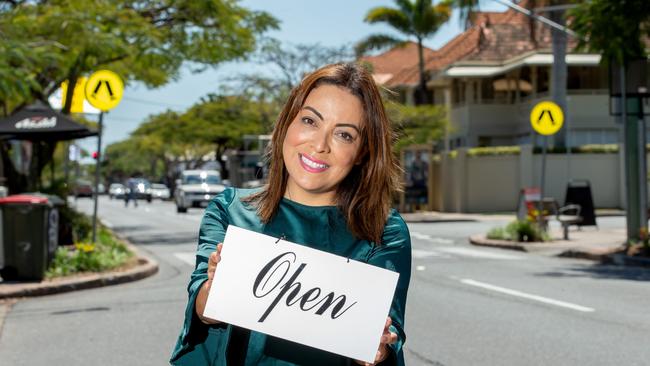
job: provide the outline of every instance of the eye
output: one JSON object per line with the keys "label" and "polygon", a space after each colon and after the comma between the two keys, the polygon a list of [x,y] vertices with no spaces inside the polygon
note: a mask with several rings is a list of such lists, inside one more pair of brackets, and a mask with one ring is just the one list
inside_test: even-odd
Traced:
{"label": "eye", "polygon": [[336,135],[340,137],[343,141],[348,142],[354,142],[355,138],[354,136],[349,133],[344,131],[341,131],[336,134]]}
{"label": "eye", "polygon": [[301,120],[304,124],[313,125],[315,124],[315,122],[312,118],[308,117],[302,117]]}

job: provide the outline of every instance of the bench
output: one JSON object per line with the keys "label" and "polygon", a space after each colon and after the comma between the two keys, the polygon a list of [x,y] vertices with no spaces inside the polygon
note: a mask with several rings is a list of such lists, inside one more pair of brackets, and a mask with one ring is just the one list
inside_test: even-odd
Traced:
{"label": "bench", "polygon": [[548,222],[548,219],[554,217],[561,225],[563,229],[563,240],[569,240],[569,227],[573,225],[577,225],[582,222],[581,211],[581,206],[576,204],[571,204],[560,207],[558,202],[552,198],[545,198],[543,201],[543,210],[545,223]]}

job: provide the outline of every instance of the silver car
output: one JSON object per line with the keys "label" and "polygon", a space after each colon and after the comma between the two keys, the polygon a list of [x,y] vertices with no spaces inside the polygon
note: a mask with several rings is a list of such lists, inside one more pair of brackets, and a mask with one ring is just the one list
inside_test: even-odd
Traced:
{"label": "silver car", "polygon": [[222,192],[225,188],[219,172],[215,170],[186,170],[181,173],[181,178],[176,181],[177,186],[174,195],[178,213],[185,213],[189,207],[206,207],[211,199],[217,194]]}
{"label": "silver car", "polygon": [[152,197],[157,198],[162,200],[166,200],[170,199],[171,196],[169,188],[166,185],[158,183],[152,183],[151,188]]}

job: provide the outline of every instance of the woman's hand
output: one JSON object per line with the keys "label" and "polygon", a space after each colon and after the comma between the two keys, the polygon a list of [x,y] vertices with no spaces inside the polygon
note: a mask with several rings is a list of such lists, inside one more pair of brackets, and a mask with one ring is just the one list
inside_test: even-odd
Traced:
{"label": "woman's hand", "polygon": [[210,254],[208,262],[208,267],[207,272],[208,278],[201,287],[197,296],[195,303],[195,310],[201,321],[206,324],[215,324],[220,323],[219,321],[205,317],[203,315],[208,296],[213,280],[217,265],[221,259],[221,255],[220,255],[223,244],[219,243],[216,250]]}
{"label": "woman's hand", "polygon": [[390,332],[389,328],[392,323],[392,319],[389,317],[387,317],[383,333],[381,337],[380,344],[373,363],[368,363],[361,361],[355,360],[355,362],[361,365],[368,366],[375,365],[383,361],[388,357],[391,352],[388,345],[393,344],[397,342],[397,334]]}

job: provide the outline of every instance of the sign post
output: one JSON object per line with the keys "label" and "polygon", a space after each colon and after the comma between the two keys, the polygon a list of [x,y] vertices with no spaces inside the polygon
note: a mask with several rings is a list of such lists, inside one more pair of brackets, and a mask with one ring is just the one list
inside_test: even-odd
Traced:
{"label": "sign post", "polygon": [[116,107],[119,103],[123,95],[124,84],[119,76],[113,72],[108,70],[101,70],[92,74],[88,79],[84,88],[86,98],[90,104],[100,110],[98,131],[97,156],[96,163],[94,189],[94,199],[92,237],[92,242],[95,243],[96,239],[96,229],[98,198],[98,189],[100,176],[101,148],[103,121],[103,113]]}
{"label": "sign post", "polygon": [[549,101],[542,101],[535,105],[532,110],[530,116],[531,127],[539,134],[544,136],[543,141],[543,148],[541,174],[540,189],[540,198],[538,206],[538,222],[540,229],[544,229],[543,220],[543,206],[545,182],[546,159],[548,140],[548,136],[556,133],[562,128],[564,121],[564,114],[561,108],[553,102]]}

